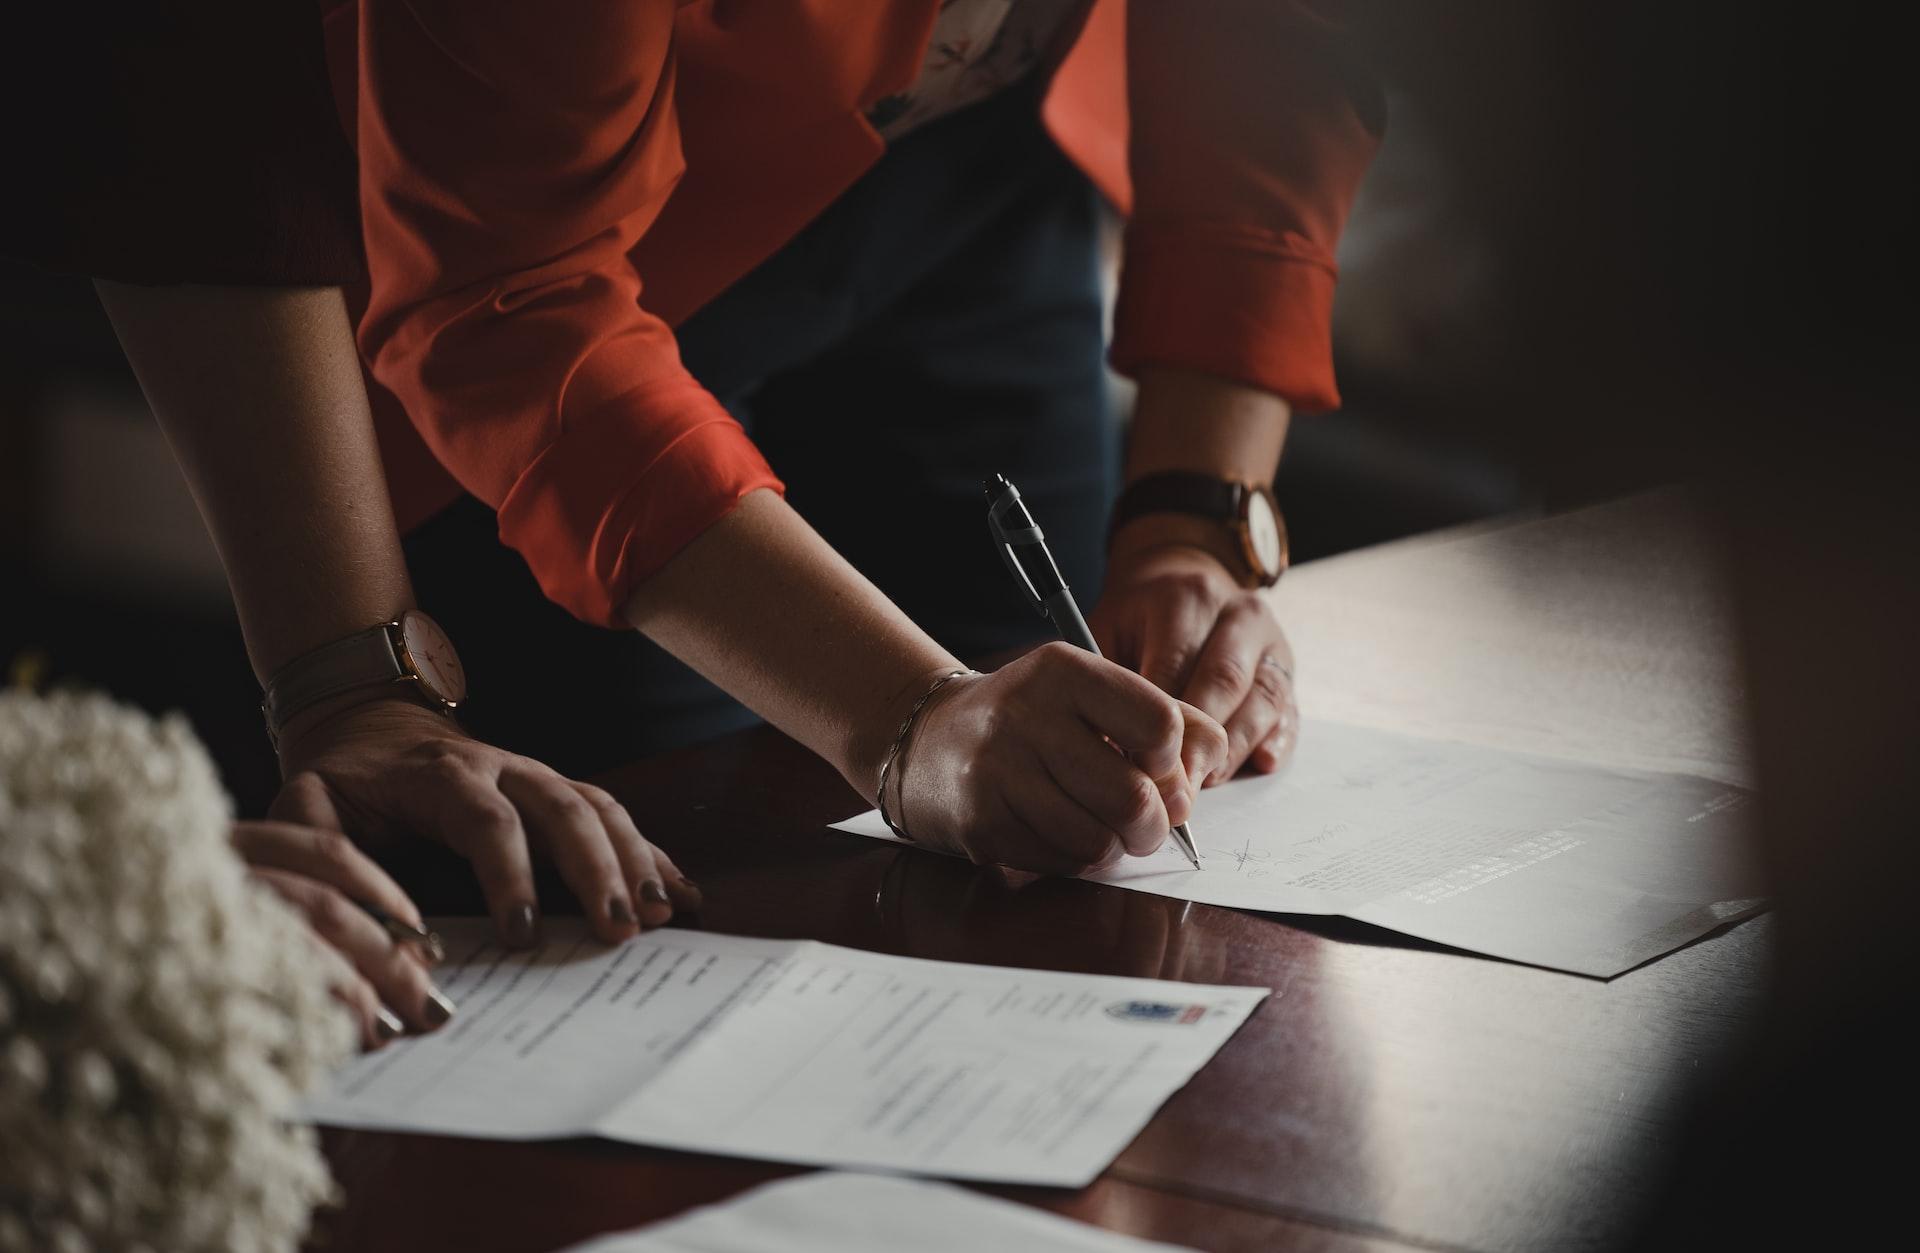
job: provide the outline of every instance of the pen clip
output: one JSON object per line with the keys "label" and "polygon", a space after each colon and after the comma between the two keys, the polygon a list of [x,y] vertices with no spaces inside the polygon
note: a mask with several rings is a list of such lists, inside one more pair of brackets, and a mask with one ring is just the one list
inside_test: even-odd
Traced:
{"label": "pen clip", "polygon": [[1011,484],[1002,479],[1005,487],[1000,496],[990,503],[988,518],[989,532],[1003,562],[1016,579],[1034,610],[1044,618],[1048,615],[1044,602],[1034,583],[1013,550],[1013,542],[1040,543],[1044,539],[1040,530],[1027,519],[1028,525],[1012,533],[1005,531],[1001,518],[1003,512],[1019,507],[1019,496]]}
{"label": "pen clip", "polygon": [[1044,603],[1026,572],[1014,554],[1011,545],[999,537],[998,530],[990,525],[1003,562],[1019,583],[1032,607],[1044,618],[1046,614]]}

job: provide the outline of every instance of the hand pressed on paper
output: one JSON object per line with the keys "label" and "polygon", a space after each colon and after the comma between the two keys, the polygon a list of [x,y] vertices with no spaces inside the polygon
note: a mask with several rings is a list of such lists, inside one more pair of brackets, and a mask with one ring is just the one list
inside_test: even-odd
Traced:
{"label": "hand pressed on paper", "polygon": [[1242,587],[1217,554],[1189,542],[1161,541],[1152,534],[1153,518],[1124,529],[1111,559],[1105,589],[1088,622],[1107,655],[1223,724],[1230,744],[1223,764],[1203,781],[1205,786],[1224,782],[1244,766],[1262,774],[1275,771],[1291,756],[1297,740],[1299,718],[1292,679],[1294,659],[1283,630],[1265,596]]}
{"label": "hand pressed on paper", "polygon": [[601,788],[565,778],[543,764],[470,738],[449,717],[402,698],[382,698],[294,720],[279,739],[285,783],[268,814],[272,818],[371,839],[418,836],[442,843],[471,862],[503,943],[523,947],[536,941],[539,923],[532,864],[535,853],[547,855],[578,899],[596,936],[614,943],[666,922],[676,909],[698,909],[700,894],[664,853],[642,837],[625,808]]}

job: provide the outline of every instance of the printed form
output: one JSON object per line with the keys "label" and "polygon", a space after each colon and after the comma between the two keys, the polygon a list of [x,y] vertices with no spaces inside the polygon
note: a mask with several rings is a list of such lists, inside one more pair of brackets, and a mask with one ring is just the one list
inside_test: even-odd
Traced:
{"label": "printed form", "polygon": [[[1302,914],[1338,914],[1474,952],[1592,976],[1609,978],[1766,906],[1747,842],[1751,792],[1694,776],[1619,769],[1331,723],[1307,723],[1293,761],[1276,775],[1242,779],[1200,793],[1191,822],[1203,867],[1195,872],[1170,842],[1147,858],[1131,858],[1085,877],[1117,886],[1227,907]],[[875,812],[834,825],[841,830],[888,840],[894,838]]]}
{"label": "printed form", "polygon": [[518,953],[498,947],[485,918],[435,921],[451,955],[434,976],[461,1012],[440,1032],[395,1043],[350,1063],[308,1112],[316,1123],[518,1140],[589,1134],[654,1146],[786,1161],[1008,1182],[1078,1186],[1094,1178],[1268,995],[1269,990],[932,962],[805,942],[754,939],[667,928],[609,949],[591,938],[577,920],[550,919],[541,945]]}
{"label": "printed form", "polygon": [[574,1247],[565,1253],[900,1253],[976,1253],[985,1248],[1012,1253],[1178,1253],[1179,1247],[1125,1236],[1019,1204],[974,1193],[955,1186],[908,1179],[837,1172],[821,1172],[760,1186],[731,1199],[641,1229],[600,1237]]}

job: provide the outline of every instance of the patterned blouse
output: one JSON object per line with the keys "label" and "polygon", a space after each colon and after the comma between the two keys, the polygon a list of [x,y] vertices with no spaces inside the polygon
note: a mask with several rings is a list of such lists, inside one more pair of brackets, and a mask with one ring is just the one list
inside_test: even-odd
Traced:
{"label": "patterned blouse", "polygon": [[879,100],[867,117],[889,143],[935,119],[991,96],[1021,79],[1041,62],[1066,18],[1074,12],[1080,0],[943,0],[917,79],[905,92]]}

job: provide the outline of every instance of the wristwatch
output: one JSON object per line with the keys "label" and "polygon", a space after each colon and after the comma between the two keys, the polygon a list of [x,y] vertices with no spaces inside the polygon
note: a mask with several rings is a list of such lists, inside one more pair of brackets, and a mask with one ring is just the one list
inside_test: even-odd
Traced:
{"label": "wristwatch", "polygon": [[399,618],[320,647],[284,665],[268,682],[261,708],[275,743],[289,721],[303,710],[339,694],[359,688],[390,684],[432,708],[451,713],[466,696],[464,669],[446,634],[432,618],[418,610],[407,610]]}
{"label": "wristwatch", "polygon": [[1228,530],[1243,564],[1242,580],[1246,587],[1268,587],[1276,583],[1288,565],[1288,543],[1285,525],[1272,492],[1265,486],[1188,472],[1164,472],[1144,477],[1127,486],[1116,503],[1109,529],[1109,539],[1125,524],[1141,516],[1158,513],[1174,513],[1195,516],[1219,523]]}

